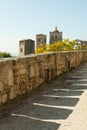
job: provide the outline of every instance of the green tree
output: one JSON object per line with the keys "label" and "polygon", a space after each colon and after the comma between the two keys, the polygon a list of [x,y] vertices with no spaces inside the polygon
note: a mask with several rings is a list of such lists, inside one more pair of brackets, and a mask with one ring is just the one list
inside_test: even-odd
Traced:
{"label": "green tree", "polygon": [[0,52],[0,58],[12,57],[11,56],[11,54],[7,52]]}
{"label": "green tree", "polygon": [[78,50],[87,49],[87,45],[84,44],[80,45],[74,40],[70,41],[69,39],[65,39],[62,41],[58,41],[54,43],[49,45],[47,43],[46,45],[40,44],[40,46],[36,49],[36,53],[48,52],[57,51],[69,51]]}

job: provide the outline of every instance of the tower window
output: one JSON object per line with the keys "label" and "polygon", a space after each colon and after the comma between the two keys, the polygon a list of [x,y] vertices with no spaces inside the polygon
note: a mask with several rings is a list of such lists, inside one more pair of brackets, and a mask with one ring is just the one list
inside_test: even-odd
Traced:
{"label": "tower window", "polygon": [[21,47],[20,51],[23,52],[23,49]]}
{"label": "tower window", "polygon": [[52,35],[51,39],[53,40],[54,38]]}
{"label": "tower window", "polygon": [[57,40],[57,36],[55,36],[56,41]]}
{"label": "tower window", "polygon": [[46,39],[43,41],[46,42]]}
{"label": "tower window", "polygon": [[41,39],[38,39],[38,42],[41,42]]}

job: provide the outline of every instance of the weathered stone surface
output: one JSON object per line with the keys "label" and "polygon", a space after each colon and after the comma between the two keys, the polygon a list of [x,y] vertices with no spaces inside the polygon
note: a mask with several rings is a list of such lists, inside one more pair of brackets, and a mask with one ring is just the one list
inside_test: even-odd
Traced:
{"label": "weathered stone surface", "polygon": [[29,66],[29,78],[33,78],[34,76],[34,67],[33,66]]}
{"label": "weathered stone surface", "polygon": [[3,84],[4,83],[0,82],[0,93],[4,92],[3,91]]}
{"label": "weathered stone surface", "polygon": [[76,67],[81,63],[87,61],[87,51],[74,51],[72,52],[53,52],[41,54],[35,55],[31,55],[24,57],[13,59],[11,59],[0,61],[0,99],[2,103],[3,103],[10,99],[14,99],[16,96],[21,95],[27,92],[28,91],[30,91],[41,85],[43,83],[50,80],[55,78],[55,77],[60,75],[68,71],[72,68]]}
{"label": "weathered stone surface", "polygon": [[23,65],[23,69],[22,67],[19,71],[19,74],[22,74],[26,73],[26,70]]}
{"label": "weathered stone surface", "polygon": [[14,99],[15,97],[15,95],[14,88],[11,88],[9,95],[9,99]]}
{"label": "weathered stone surface", "polygon": [[9,87],[11,85],[13,85],[13,80],[14,82],[13,75],[13,70],[9,70],[8,75],[8,83]]}
{"label": "weathered stone surface", "polygon": [[2,103],[1,100],[1,94],[0,97],[0,105]]}
{"label": "weathered stone surface", "polygon": [[7,100],[7,94],[3,94],[5,95],[2,95],[1,100],[2,103],[5,103]]}

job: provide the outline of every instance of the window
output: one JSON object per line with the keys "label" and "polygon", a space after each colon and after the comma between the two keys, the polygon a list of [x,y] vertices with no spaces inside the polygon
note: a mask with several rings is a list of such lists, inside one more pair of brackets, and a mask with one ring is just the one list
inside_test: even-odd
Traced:
{"label": "window", "polygon": [[21,47],[20,51],[23,52],[23,49]]}
{"label": "window", "polygon": [[54,36],[52,36],[51,38],[53,41],[54,37]]}
{"label": "window", "polygon": [[41,42],[41,39],[38,39],[38,42]]}
{"label": "window", "polygon": [[56,41],[57,40],[57,36],[55,36]]}

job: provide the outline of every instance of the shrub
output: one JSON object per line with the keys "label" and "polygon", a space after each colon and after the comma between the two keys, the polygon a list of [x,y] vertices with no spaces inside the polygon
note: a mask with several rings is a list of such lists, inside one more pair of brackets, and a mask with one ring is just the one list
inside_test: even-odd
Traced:
{"label": "shrub", "polygon": [[11,56],[11,54],[7,52],[0,52],[0,58],[12,57]]}

